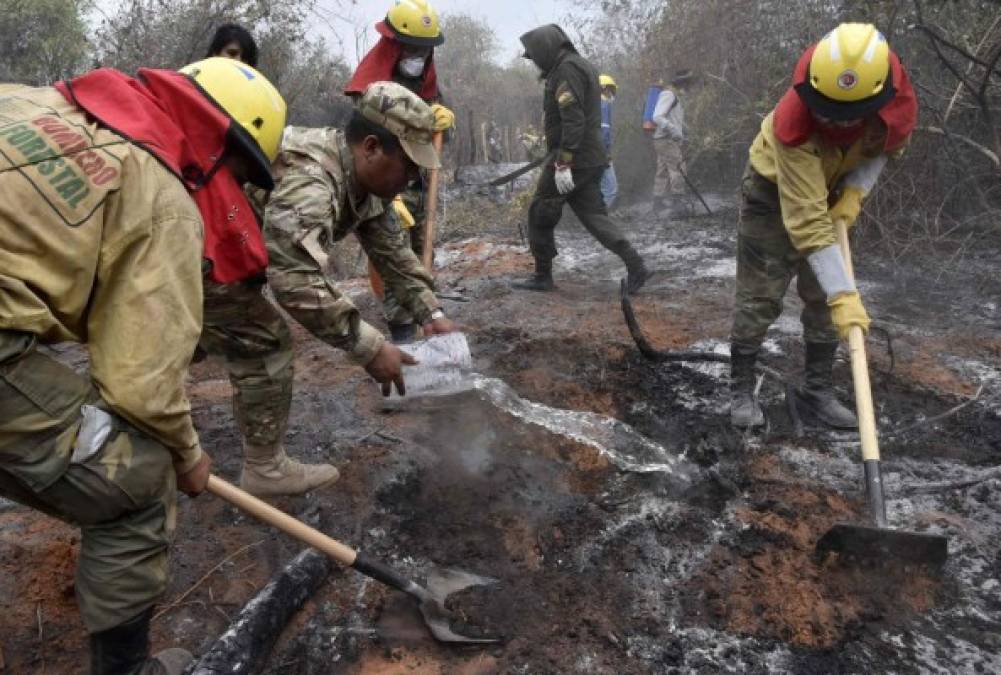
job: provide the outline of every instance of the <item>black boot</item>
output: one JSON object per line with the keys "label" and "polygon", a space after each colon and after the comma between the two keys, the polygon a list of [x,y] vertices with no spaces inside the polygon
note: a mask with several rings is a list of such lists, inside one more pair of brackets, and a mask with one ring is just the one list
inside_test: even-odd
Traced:
{"label": "black boot", "polygon": [[391,323],[389,325],[390,334],[392,343],[397,344],[408,344],[415,341],[417,332],[415,323]]}
{"label": "black boot", "polygon": [[180,675],[192,659],[191,654],[184,650],[175,648],[164,650],[151,659],[149,655],[149,626],[153,611],[151,607],[136,617],[116,627],[90,635],[91,675]]}
{"label": "black boot", "polygon": [[756,379],[754,367],[759,350],[750,350],[731,345],[731,354],[730,358],[731,372],[730,384],[731,390],[731,405],[730,412],[732,425],[741,428],[761,427],[765,421],[763,411],[754,396],[754,392]]}
{"label": "black boot", "polygon": [[621,258],[626,265],[627,269],[627,292],[631,295],[636,293],[645,283],[649,277],[649,273],[642,258],[634,248],[627,242],[618,253]]}
{"label": "black boot", "polygon": [[547,292],[555,289],[555,286],[552,275],[552,261],[535,258],[535,273],[530,277],[524,280],[513,282],[512,287],[516,289]]}
{"label": "black boot", "polygon": [[806,343],[805,386],[797,390],[799,402],[825,424],[838,429],[855,429],[859,426],[855,414],[837,399],[833,385],[833,363],[838,343]]}

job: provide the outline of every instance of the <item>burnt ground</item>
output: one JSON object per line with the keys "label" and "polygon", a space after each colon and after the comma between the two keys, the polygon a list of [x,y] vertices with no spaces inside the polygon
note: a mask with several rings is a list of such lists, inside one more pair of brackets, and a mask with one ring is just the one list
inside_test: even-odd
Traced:
{"label": "burnt ground", "polygon": [[[287,448],[298,458],[334,461],[343,477],[332,489],[275,503],[322,529],[420,578],[432,565],[453,566],[498,579],[498,583],[457,593],[449,603],[470,629],[502,634],[506,641],[488,648],[443,647],[428,637],[410,600],[352,572],[336,571],[286,630],[262,671],[269,674],[714,673],[998,672],[1001,668],[1001,491],[998,477],[966,487],[935,487],[982,477],[1001,460],[1001,331],[998,310],[997,250],[888,264],[858,255],[857,269],[870,312],[892,337],[893,369],[886,343],[870,338],[873,385],[881,435],[891,525],[950,536],[950,559],[940,577],[920,568],[815,560],[813,543],[833,522],[865,520],[857,434],[826,432],[805,419],[806,436],[796,437],[780,388],[767,380],[762,388],[770,425],[760,433],[740,435],[728,426],[725,370],[715,365],[653,365],[639,357],[622,321],[616,293],[621,268],[573,223],[561,225],[556,294],[513,293],[506,284],[531,264],[514,231],[495,223],[440,252],[438,281],[449,312],[467,327],[477,375],[463,394],[412,400],[399,409],[384,410],[377,390],[358,369],[296,327],[298,376]],[[210,497],[182,498],[170,590],[154,626],[154,643],[205,652],[238,610],[302,547]],[[718,216],[647,215],[641,206],[624,211],[622,220],[659,272],[634,303],[647,336],[660,348],[725,349],[733,298],[734,212],[717,196]],[[0,503],[0,660],[11,673],[85,673],[86,644],[71,592],[77,537],[73,530],[9,503]],[[193,366],[191,390],[197,425],[222,477],[238,479],[240,456],[224,369],[211,361]],[[766,362],[797,379],[803,367],[795,293],[788,294],[786,312],[770,334]],[[367,317],[379,315],[362,280],[345,282]],[[851,373],[842,361],[835,376],[847,398]],[[926,422],[975,396],[980,398],[939,421]]]}

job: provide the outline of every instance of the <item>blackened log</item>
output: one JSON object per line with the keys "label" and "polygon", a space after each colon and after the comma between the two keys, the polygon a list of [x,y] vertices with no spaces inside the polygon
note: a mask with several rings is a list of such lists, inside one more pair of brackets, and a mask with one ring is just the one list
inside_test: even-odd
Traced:
{"label": "blackened log", "polygon": [[187,671],[190,675],[242,675],[260,672],[276,640],[291,619],[324,582],[332,569],[332,563],[326,556],[313,549],[306,549],[289,563],[244,607],[228,629],[198,661],[195,666]]}

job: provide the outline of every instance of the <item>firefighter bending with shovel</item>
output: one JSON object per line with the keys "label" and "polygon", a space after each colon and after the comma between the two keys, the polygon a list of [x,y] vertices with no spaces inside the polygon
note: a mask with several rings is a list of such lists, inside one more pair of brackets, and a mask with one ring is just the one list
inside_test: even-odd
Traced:
{"label": "firefighter bending with shovel", "polygon": [[736,427],[762,426],[764,414],[754,397],[754,365],[767,330],[782,312],[784,294],[794,275],[804,306],[801,316],[806,346],[806,383],[796,392],[800,402],[825,424],[838,428],[857,428],[856,416],[835,397],[832,372],[839,336],[846,337],[852,325],[867,330],[870,322],[852,278],[846,274],[843,255],[836,240],[836,223],[855,224],[863,199],[873,188],[888,158],[901,154],[916,123],[917,102],[905,70],[879,30],[868,24],[847,23],[839,26],[804,52],[795,68],[792,85],[764,121],[750,149],[750,158],[743,178],[737,254],[736,308],[731,337],[731,422]]}

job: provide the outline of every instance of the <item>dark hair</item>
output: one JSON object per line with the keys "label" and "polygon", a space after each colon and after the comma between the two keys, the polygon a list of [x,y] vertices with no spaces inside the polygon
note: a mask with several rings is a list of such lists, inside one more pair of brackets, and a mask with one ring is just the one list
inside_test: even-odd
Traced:
{"label": "dark hair", "polygon": [[398,138],[387,129],[363,116],[358,110],[354,110],[345,130],[345,137],[348,144],[352,146],[360,143],[368,136],[375,136],[379,141],[384,151],[388,154],[395,154],[402,149]]}
{"label": "dark hair", "polygon": [[671,84],[676,87],[685,88],[694,82],[694,73],[689,69],[682,69],[675,71],[671,79]]}
{"label": "dark hair", "polygon": [[206,57],[219,56],[226,45],[232,42],[237,42],[241,50],[242,61],[255,68],[257,67],[258,53],[258,48],[252,35],[242,26],[232,23],[227,23],[220,26],[216,31],[210,43]]}

